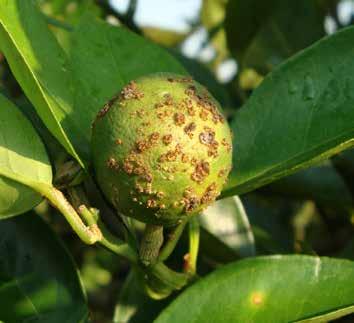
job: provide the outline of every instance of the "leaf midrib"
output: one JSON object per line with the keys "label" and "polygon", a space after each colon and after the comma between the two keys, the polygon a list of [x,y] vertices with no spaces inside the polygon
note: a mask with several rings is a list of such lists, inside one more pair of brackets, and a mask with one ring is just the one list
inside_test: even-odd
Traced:
{"label": "leaf midrib", "polygon": [[[257,182],[258,179],[266,177],[269,174],[276,174],[276,177],[279,178],[283,175],[290,174],[296,171],[310,166],[317,161],[328,158],[332,155],[331,152],[335,153],[347,149],[352,145],[354,145],[354,129],[353,131],[345,132],[335,137],[323,142],[323,143],[314,147],[310,150],[294,155],[290,158],[275,164],[267,168],[260,172],[255,176],[248,177],[247,179],[242,182],[238,182],[234,188],[226,189],[224,193],[227,197],[229,192],[236,191],[242,187],[249,185],[253,182]],[[330,149],[325,151],[309,160],[307,160],[304,158],[309,155],[314,155],[311,153],[321,149],[321,147],[326,146],[332,142],[340,141],[340,138],[346,137],[350,136],[351,138],[337,145]],[[305,159],[305,160],[299,164],[283,170],[278,173],[275,171],[278,169],[282,169],[282,166],[288,164],[292,164],[299,159]],[[344,146],[344,148],[340,150],[336,149],[341,146]],[[254,189],[260,186],[255,185],[253,189]],[[261,184],[262,185],[266,185],[266,182]]]}

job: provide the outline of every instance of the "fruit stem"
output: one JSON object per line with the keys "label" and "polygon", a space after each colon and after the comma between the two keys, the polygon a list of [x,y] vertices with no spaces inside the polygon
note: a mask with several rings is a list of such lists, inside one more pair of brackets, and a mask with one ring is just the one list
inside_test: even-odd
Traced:
{"label": "fruit stem", "polygon": [[74,231],[80,238],[84,243],[89,244],[93,244],[98,241],[102,238],[100,230],[98,229],[97,224],[87,225],[84,223],[79,215],[73,207],[68,201],[62,192],[55,188],[51,186],[46,187],[42,186],[38,189],[42,195],[47,198],[50,203],[59,210],[66,219]]}
{"label": "fruit stem", "polygon": [[125,258],[133,264],[137,264],[138,260],[137,254],[131,246],[120,239],[111,233],[107,228],[104,223],[100,218],[99,210],[92,208],[88,208],[87,205],[89,205],[89,201],[83,188],[79,186],[75,186],[68,189],[68,193],[73,204],[80,214],[89,225],[95,224],[99,229],[101,234],[101,238],[98,242],[106,248],[110,250],[116,254]]}
{"label": "fruit stem", "polygon": [[102,235],[102,239],[98,242],[102,245],[108,249],[116,254],[125,258],[131,262],[133,264],[137,264],[138,262],[138,257],[136,252],[131,247],[129,244],[124,242],[118,238],[108,231],[104,224],[100,219],[98,222],[98,226],[101,231]]}
{"label": "fruit stem", "polygon": [[184,218],[181,223],[176,226],[168,236],[168,239],[165,244],[161,250],[160,255],[159,253],[158,261],[162,262],[166,260],[172,253],[176,246],[183,232],[187,222],[187,218]]}
{"label": "fruit stem", "polygon": [[[92,245],[97,242],[118,255],[123,257],[135,264],[137,263],[137,254],[129,245],[111,234],[99,218],[99,213],[97,209],[87,208],[85,204],[81,204],[82,199],[86,200],[84,194],[79,187],[73,188],[70,189],[70,196],[74,205],[74,207],[69,202],[61,191],[51,186],[42,186],[36,188],[48,201],[62,213],[74,231],[84,243]],[[82,218],[84,218],[86,225],[83,221]]]}
{"label": "fruit stem", "polygon": [[199,222],[197,217],[195,216],[190,219],[189,224],[189,252],[186,258],[186,265],[185,270],[188,274],[192,275],[196,275],[197,260],[199,248],[200,232]]}
{"label": "fruit stem", "polygon": [[150,224],[146,224],[141,243],[139,253],[141,262],[146,266],[149,266],[153,264],[157,261],[160,249],[163,243],[163,226],[159,225]]}
{"label": "fruit stem", "polygon": [[150,267],[149,268],[147,272],[151,274],[150,275],[154,276],[161,281],[172,290],[179,290],[187,284],[189,277],[189,276],[183,273],[180,273],[176,272],[165,265],[166,264],[160,263],[156,263],[156,264]]}

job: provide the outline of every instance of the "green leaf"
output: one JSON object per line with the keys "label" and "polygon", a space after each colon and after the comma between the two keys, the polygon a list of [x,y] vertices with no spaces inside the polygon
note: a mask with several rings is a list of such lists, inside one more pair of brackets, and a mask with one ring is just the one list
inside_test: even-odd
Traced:
{"label": "green leaf", "polygon": [[247,215],[244,208],[241,200],[236,196],[225,199],[216,202],[205,210],[200,218],[201,223],[203,227],[218,238],[232,249],[239,255],[243,257],[251,256],[255,256],[255,249],[254,238]]}
{"label": "green leaf", "polygon": [[27,96],[31,101],[40,117],[51,132],[73,157],[83,164],[75,149],[79,149],[81,154],[86,158],[90,155],[81,129],[80,122],[75,123],[75,119],[71,117],[73,112],[72,91],[70,76],[67,66],[67,57],[48,28],[42,15],[35,4],[34,0],[0,0],[0,48],[3,52],[13,73]]}
{"label": "green leaf", "polygon": [[31,124],[13,104],[0,94],[0,219],[6,217],[22,213],[32,208],[41,201],[41,196],[28,187],[35,188],[51,185],[52,177],[51,167],[43,144]]}
{"label": "green leaf", "polygon": [[308,46],[325,35],[324,30],[324,12],[320,10],[317,1],[313,0],[302,0],[298,1],[286,0],[273,0],[269,1],[255,0],[229,0],[226,12],[225,26],[228,44],[231,51],[243,66],[255,67],[267,71],[287,57]]}
{"label": "green leaf", "polygon": [[92,123],[97,113],[105,103],[121,90],[129,81],[146,74],[160,72],[168,72],[182,74],[187,74],[179,63],[163,49],[122,27],[114,27],[87,14],[82,20],[72,37],[71,66],[74,81],[75,105],[74,113],[71,117],[79,122],[87,141],[90,142],[91,130]]}
{"label": "green leaf", "polygon": [[247,322],[277,323],[307,320],[320,316],[326,320],[336,318],[354,312],[354,263],[350,261],[335,259],[304,256],[272,256],[243,260],[226,266],[218,270],[189,288],[168,307],[161,314],[155,322],[159,323],[166,322]]}
{"label": "green leaf", "polygon": [[69,323],[84,322],[88,315],[88,311],[85,298],[77,271],[70,256],[49,227],[35,213],[30,213],[23,216],[1,222],[0,229],[0,319],[8,323],[34,322]]}
{"label": "green leaf", "polygon": [[353,108],[354,100],[354,67],[352,63],[353,51],[351,44],[354,39],[354,28],[348,28],[322,40],[290,59],[272,72],[261,84],[246,103],[236,114],[231,126],[234,133],[234,168],[224,196],[228,196],[247,192],[301,169],[315,164],[353,145],[354,127],[354,112]]}
{"label": "green leaf", "polygon": [[160,312],[169,302],[168,300],[154,300],[145,293],[143,285],[139,282],[139,277],[136,271],[132,270],[129,274],[124,282],[118,302],[115,308],[113,323],[145,323],[152,322]]}

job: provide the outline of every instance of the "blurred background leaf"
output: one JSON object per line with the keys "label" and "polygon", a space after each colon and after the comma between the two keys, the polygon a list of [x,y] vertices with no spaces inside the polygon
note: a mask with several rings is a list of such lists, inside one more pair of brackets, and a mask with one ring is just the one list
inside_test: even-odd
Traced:
{"label": "blurred background leaf", "polygon": [[86,322],[88,315],[88,310],[85,297],[76,268],[69,254],[49,227],[35,213],[29,213],[16,218],[2,221],[0,227],[0,297],[1,301],[0,308],[0,319],[8,323],[31,322],[66,322],[71,323]]}
{"label": "blurred background leaf", "polygon": [[297,1],[285,0],[273,0],[265,2],[261,0],[230,0],[226,9],[227,13],[225,23],[228,46],[242,68],[249,67],[255,68],[260,72],[264,74],[270,71],[273,67],[300,50],[310,45],[325,35],[324,26],[324,19],[325,11],[320,9],[316,0],[303,0]]}

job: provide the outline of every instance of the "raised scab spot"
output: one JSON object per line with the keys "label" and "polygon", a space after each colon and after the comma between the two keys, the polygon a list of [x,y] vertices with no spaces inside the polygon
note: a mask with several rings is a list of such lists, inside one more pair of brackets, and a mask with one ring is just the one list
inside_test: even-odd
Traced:
{"label": "raised scab spot", "polygon": [[180,126],[184,124],[185,122],[185,118],[184,114],[180,113],[175,113],[174,118],[175,124],[178,126]]}
{"label": "raised scab spot", "polygon": [[189,123],[187,126],[184,127],[184,131],[192,140],[193,136],[193,133],[195,130],[197,126],[194,122]]}
{"label": "raised scab spot", "polygon": [[172,141],[172,139],[173,139],[171,134],[166,134],[168,135],[164,135],[162,138],[162,140],[165,145],[169,145]]}
{"label": "raised scab spot", "polygon": [[139,90],[137,86],[136,82],[132,81],[122,89],[120,95],[121,100],[125,100],[136,99],[140,100],[141,99],[144,97],[144,93]]}

